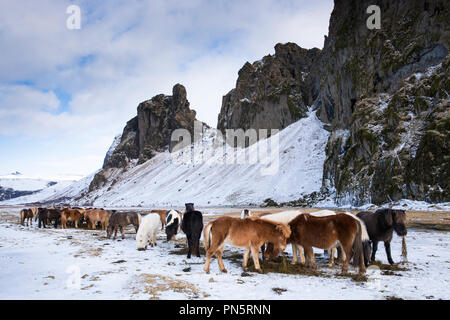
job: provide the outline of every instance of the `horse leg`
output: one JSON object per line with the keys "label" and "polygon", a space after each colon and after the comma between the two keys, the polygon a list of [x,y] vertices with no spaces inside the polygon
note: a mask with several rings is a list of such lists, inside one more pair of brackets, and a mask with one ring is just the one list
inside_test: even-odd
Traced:
{"label": "horse leg", "polygon": [[250,252],[250,247],[246,247],[244,253],[242,267],[243,267],[243,271],[246,272],[248,271],[247,266],[249,256]]}
{"label": "horse leg", "polygon": [[259,262],[259,247],[255,245],[252,245],[251,247],[251,251],[254,264],[255,268],[258,273],[262,273],[262,271]]}
{"label": "horse leg", "polygon": [[216,253],[216,257],[217,257],[220,270],[224,273],[227,273],[227,269],[225,267],[223,262],[222,257],[223,252],[225,243],[224,243],[217,249]]}
{"label": "horse leg", "polygon": [[121,236],[122,236],[122,240],[125,239],[125,235],[123,230],[123,226],[120,226]]}
{"label": "horse leg", "polygon": [[305,259],[304,250],[303,246],[297,245],[297,249],[299,253],[300,257],[300,263],[304,265],[305,263]]}
{"label": "horse leg", "polygon": [[297,247],[295,243],[293,243],[291,244],[292,248],[293,260],[291,263],[293,265],[297,264],[298,255],[298,251]]}
{"label": "horse leg", "polygon": [[312,269],[312,270],[314,273],[317,269],[313,252],[313,248],[311,247],[303,246],[304,251],[307,261],[307,265],[309,265]]}
{"label": "horse leg", "polygon": [[390,241],[385,241],[384,244],[386,253],[388,260],[391,265],[395,263],[394,262],[392,258],[391,253]]}
{"label": "horse leg", "polygon": [[115,225],[113,230],[114,232],[113,240],[115,240],[117,235],[118,229]]}
{"label": "horse leg", "polygon": [[372,250],[371,261],[375,261],[375,257],[378,246],[378,241],[374,240],[372,242],[373,245]]}
{"label": "horse leg", "polygon": [[204,267],[205,272],[208,274],[210,273],[210,262],[212,257],[214,253],[213,247],[210,247],[206,252],[206,259]]}
{"label": "horse leg", "polygon": [[200,257],[200,240],[201,234],[197,234],[199,235],[196,235],[195,239],[196,239],[195,243],[196,249],[196,256],[199,257]]}
{"label": "horse leg", "polygon": [[329,258],[330,258],[328,265],[329,267],[333,267],[335,263],[335,255],[336,247],[332,247],[329,252],[330,256]]}
{"label": "horse leg", "polygon": [[345,255],[345,259],[343,263],[342,270],[341,269],[342,275],[343,275],[347,274],[348,267],[350,262],[352,251],[352,245],[350,244],[344,244],[342,245]]}
{"label": "horse leg", "polygon": [[191,258],[192,246],[193,245],[192,240],[192,235],[188,234],[190,235],[187,235],[188,249],[187,258],[189,259]]}

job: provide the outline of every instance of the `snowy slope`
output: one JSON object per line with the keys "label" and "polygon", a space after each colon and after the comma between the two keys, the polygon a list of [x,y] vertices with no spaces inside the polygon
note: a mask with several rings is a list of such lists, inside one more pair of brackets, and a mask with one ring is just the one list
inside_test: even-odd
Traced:
{"label": "snowy slope", "polygon": [[120,169],[114,169],[109,172],[108,184],[91,194],[87,200],[97,206],[141,206],[164,205],[178,206],[188,202],[193,202],[197,205],[236,205],[261,204],[267,197],[279,201],[286,201],[298,198],[302,194],[320,190],[322,181],[323,163],[325,159],[325,148],[329,133],[323,129],[322,124],[314,112],[310,112],[308,117],[302,119],[269,138],[257,142],[246,149],[238,149],[237,158],[243,157],[247,154],[258,154],[264,146],[270,147],[279,138],[279,152],[275,152],[275,160],[279,159],[279,166],[272,166],[278,170],[273,174],[264,174],[271,167],[262,162],[269,157],[260,157],[258,163],[227,164],[222,141],[215,129],[208,129],[202,141],[194,143],[194,150],[199,150],[200,144],[204,147],[202,151],[203,160],[195,163],[180,163],[183,158],[189,155],[190,147],[172,154],[168,152],[161,153],[143,164],[129,168],[124,172]]}
{"label": "snowy slope", "polygon": [[39,192],[33,194],[20,197],[0,202],[0,205],[15,205],[20,204],[35,203],[39,202],[44,203],[55,201],[58,202],[62,200],[65,201],[71,199],[80,195],[84,192],[87,192],[89,185],[92,180],[95,173],[78,180],[79,181],[69,180],[63,180],[52,186],[43,189]]}

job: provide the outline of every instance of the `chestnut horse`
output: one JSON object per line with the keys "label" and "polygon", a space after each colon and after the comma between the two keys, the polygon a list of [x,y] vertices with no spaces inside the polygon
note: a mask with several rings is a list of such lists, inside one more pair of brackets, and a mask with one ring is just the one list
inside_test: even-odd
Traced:
{"label": "chestnut horse", "polygon": [[88,227],[90,226],[91,229],[96,229],[96,223],[99,222],[101,223],[101,228],[102,230],[106,230],[108,224],[109,218],[109,212],[103,209],[89,209],[84,212],[84,219],[86,220]]}
{"label": "chestnut horse", "polygon": [[342,248],[345,254],[345,259],[342,268],[342,274],[346,274],[348,269],[349,262],[352,257],[358,264],[360,273],[364,275],[366,268],[364,262],[363,242],[369,241],[369,239],[365,225],[349,213],[339,213],[335,215],[320,217],[316,217],[309,214],[302,214],[298,216],[289,223],[292,233],[288,240],[289,243],[303,246],[308,263],[312,266],[312,270],[316,271],[317,267],[315,261],[313,251],[313,247],[325,249],[329,250],[339,244]]}
{"label": "chestnut horse", "polygon": [[30,222],[32,226],[33,213],[31,209],[22,209],[20,212],[20,222],[23,227],[26,219],[27,222],[27,226],[29,226]]}
{"label": "chestnut horse", "polygon": [[61,224],[63,229],[67,229],[67,222],[70,221],[74,222],[75,226],[75,228],[78,228],[78,224],[83,215],[82,211],[78,209],[63,208],[61,215]]}
{"label": "chestnut horse", "polygon": [[203,231],[203,238],[206,251],[206,260],[204,269],[208,274],[210,270],[210,262],[213,255],[215,254],[218,260],[219,267],[222,272],[227,272],[222,260],[222,255],[226,240],[230,241],[232,245],[239,247],[245,247],[244,257],[242,267],[246,271],[250,251],[251,251],[254,264],[257,271],[262,274],[259,262],[259,248],[266,242],[271,242],[276,250],[284,250],[286,247],[286,239],[290,236],[291,232],[288,225],[280,223],[276,223],[266,220],[255,218],[240,219],[227,216],[223,216],[207,224]]}
{"label": "chestnut horse", "polygon": [[[262,219],[266,219],[275,222],[285,223],[287,224],[299,215],[305,213],[298,210],[289,210],[262,216]],[[304,265],[305,261],[303,249],[300,245],[292,244],[293,259],[292,264],[297,264],[298,253],[300,256],[300,263]],[[263,260],[266,258],[274,260],[278,257],[279,253],[273,249],[273,247],[269,242],[266,249],[264,245],[262,247],[262,252]],[[336,215],[336,212],[329,210],[321,210],[308,214],[319,217],[324,216]],[[332,254],[330,255],[330,259],[329,266],[334,266],[334,251],[332,248]]]}

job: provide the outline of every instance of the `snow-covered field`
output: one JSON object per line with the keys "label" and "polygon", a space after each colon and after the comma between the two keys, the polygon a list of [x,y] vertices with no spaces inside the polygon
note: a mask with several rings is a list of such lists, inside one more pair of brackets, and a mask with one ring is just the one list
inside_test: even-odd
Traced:
{"label": "snow-covered field", "polygon": [[[388,299],[392,298],[415,299],[450,299],[450,233],[419,229],[410,229],[407,238],[409,262],[398,264],[399,269],[393,270],[370,268],[367,275],[367,281],[357,281],[349,277],[339,277],[340,267],[327,268],[326,260],[318,259],[318,275],[271,273],[261,274],[253,273],[241,274],[242,250],[226,246],[224,260],[228,274],[220,273],[216,258],[212,262],[210,275],[203,272],[204,256],[187,261],[186,256],[173,253],[186,247],[183,234],[178,242],[165,242],[165,233],[159,232],[158,246],[145,251],[137,251],[133,231],[128,229],[125,240],[105,239],[105,231],[76,229],[37,229],[35,224],[30,227],[18,225],[18,208],[0,208],[0,299]],[[392,244],[393,259],[400,262],[401,240],[395,235]],[[387,263],[382,244],[377,254],[377,260]],[[355,275],[356,270],[351,267],[350,272]]]}

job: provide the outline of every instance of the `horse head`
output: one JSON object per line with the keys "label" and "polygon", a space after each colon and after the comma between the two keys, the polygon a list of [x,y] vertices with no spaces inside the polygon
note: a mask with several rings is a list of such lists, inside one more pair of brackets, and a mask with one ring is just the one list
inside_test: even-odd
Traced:
{"label": "horse head", "polygon": [[406,236],[407,232],[406,223],[406,214],[404,210],[392,210],[393,229],[394,229],[398,236]]}

